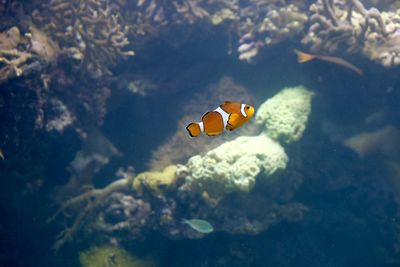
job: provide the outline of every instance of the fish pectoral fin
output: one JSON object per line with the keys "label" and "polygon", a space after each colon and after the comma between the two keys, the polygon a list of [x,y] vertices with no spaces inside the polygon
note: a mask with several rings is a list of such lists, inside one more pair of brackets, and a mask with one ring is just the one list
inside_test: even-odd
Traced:
{"label": "fish pectoral fin", "polygon": [[227,123],[226,129],[227,128],[228,130],[232,130],[237,127],[238,124],[240,120],[240,116],[239,115],[235,113],[231,113],[229,116]]}

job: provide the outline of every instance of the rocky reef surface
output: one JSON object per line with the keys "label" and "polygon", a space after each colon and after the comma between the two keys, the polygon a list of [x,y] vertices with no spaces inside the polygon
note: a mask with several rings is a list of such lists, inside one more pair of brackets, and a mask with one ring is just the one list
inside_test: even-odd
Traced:
{"label": "rocky reef surface", "polygon": [[[86,207],[78,213],[72,224],[56,243],[57,247],[63,245],[70,237],[83,230],[95,233],[96,238],[116,242],[122,242],[126,239],[140,239],[145,237],[144,233],[151,231],[159,231],[171,238],[199,238],[203,236],[182,224],[184,218],[203,218],[214,224],[217,231],[226,231],[232,233],[256,234],[283,220],[300,220],[307,207],[299,203],[290,202],[290,197],[301,183],[301,174],[295,174],[295,170],[289,170],[290,178],[285,175],[289,157],[278,141],[279,135],[275,140],[269,137],[269,128],[263,129],[257,136],[240,136],[209,151],[204,155],[192,156],[185,165],[169,165],[161,171],[152,171],[140,173],[136,175],[128,172],[121,172],[122,178],[102,189],[90,190],[65,202],[52,220],[61,213],[84,203]],[[290,140],[300,139],[305,129],[310,110],[312,92],[300,87],[286,89],[264,103],[264,110],[270,110],[270,116],[265,117],[262,108],[256,116],[257,121],[270,126],[266,121],[271,120],[280,125],[281,129]],[[299,127],[287,127],[293,123],[284,116],[278,117],[282,112],[290,117],[304,117],[298,123]],[[247,209],[248,205],[258,206],[257,202],[265,203],[262,213]],[[97,211],[90,223],[83,224],[84,218]],[[291,102],[293,98],[303,98],[302,101]],[[289,187],[283,185],[289,181],[294,185]],[[280,129],[271,127],[272,134]],[[282,102],[278,109],[275,105],[277,101]],[[256,183],[261,189],[255,190]]]}

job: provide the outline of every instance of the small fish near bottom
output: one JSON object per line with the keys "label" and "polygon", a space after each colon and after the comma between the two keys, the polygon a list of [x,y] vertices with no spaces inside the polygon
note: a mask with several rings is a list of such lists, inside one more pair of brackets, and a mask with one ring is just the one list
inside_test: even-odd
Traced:
{"label": "small fish near bottom", "polygon": [[213,226],[207,221],[206,220],[196,219],[187,219],[189,220],[183,219],[182,221],[183,223],[188,225],[194,230],[200,233],[207,234],[212,233],[214,230]]}

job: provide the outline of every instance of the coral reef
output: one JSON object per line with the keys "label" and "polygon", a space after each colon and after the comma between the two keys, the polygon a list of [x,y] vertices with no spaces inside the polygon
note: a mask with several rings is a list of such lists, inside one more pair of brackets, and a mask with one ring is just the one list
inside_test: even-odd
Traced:
{"label": "coral reef", "polygon": [[241,135],[250,135],[254,133],[256,129],[251,122],[244,127],[240,128],[233,132],[219,136],[216,140],[202,135],[198,138],[194,139],[189,136],[185,128],[189,122],[194,121],[200,117],[208,110],[215,108],[215,103],[222,103],[228,100],[239,100],[245,103],[254,103],[254,97],[250,94],[248,89],[243,86],[238,84],[230,77],[222,77],[216,84],[212,84],[200,93],[193,96],[192,100],[188,101],[183,109],[183,117],[177,121],[177,131],[153,152],[149,164],[150,169],[160,170],[170,164],[178,164],[187,161],[188,158],[195,154],[200,154],[218,146],[224,142],[231,140]]}
{"label": "coral reef", "polygon": [[108,267],[112,266],[127,267],[154,267],[158,265],[152,260],[145,260],[137,258],[127,251],[121,248],[113,246],[107,245],[91,247],[88,251],[81,252],[79,256],[81,265],[83,267]]}
{"label": "coral reef", "polygon": [[307,15],[297,5],[293,4],[279,6],[273,1],[270,3],[259,1],[259,3],[250,3],[247,7],[240,11],[240,20],[238,28],[239,44],[237,51],[239,55],[239,59],[242,60],[250,61],[257,56],[260,48],[268,45],[272,45],[294,37],[302,31],[307,20]]}
{"label": "coral reef", "polygon": [[116,192],[128,190],[131,186],[134,176],[130,169],[126,171],[120,171],[118,174],[121,178],[101,189],[96,189],[90,188],[83,193],[65,201],[57,210],[47,221],[47,223],[50,223],[56,219],[60,215],[68,210],[72,210],[83,203],[86,203],[84,207],[78,211],[79,215],[73,219],[72,225],[63,230],[58,237],[53,247],[56,250],[63,246],[67,241],[71,240],[74,235],[82,226],[82,224],[87,217],[98,209],[109,196]]}
{"label": "coral reef", "polygon": [[290,39],[294,37],[303,30],[305,22],[308,20],[307,15],[301,12],[297,6],[293,4],[289,4],[288,6],[280,7],[277,9],[272,10],[268,12],[259,30],[261,34],[266,32],[267,36],[264,42],[268,45],[278,43],[286,39]]}
{"label": "coral reef", "polygon": [[144,230],[150,222],[152,212],[152,208],[150,204],[141,199],[135,198],[131,195],[128,195],[116,192],[110,195],[103,204],[105,208],[99,211],[96,217],[97,219],[90,226],[89,231],[97,233],[107,233],[108,236],[112,236],[113,243],[128,239],[135,239],[144,238]]}
{"label": "coral reef", "polygon": [[238,17],[231,9],[227,8],[224,8],[220,10],[211,15],[211,23],[214,25],[218,25],[223,23],[227,21],[236,20],[238,19]]}
{"label": "coral reef", "polygon": [[263,134],[252,137],[239,137],[232,141],[225,143],[202,156],[197,155],[189,159],[187,165],[190,174],[186,178],[188,188],[193,192],[205,193],[212,198],[222,198],[227,194],[237,191],[249,192],[255,184],[257,176],[262,172],[264,177],[271,176],[280,170],[284,170],[287,164],[288,158],[283,148],[277,143]]}
{"label": "coral reef", "polygon": [[[300,220],[307,209],[303,204],[290,202],[293,194],[301,183],[303,177],[293,169],[287,169],[288,157],[281,145],[263,133],[256,136],[242,136],[208,151],[204,156],[200,155],[192,156],[185,165],[169,165],[161,171],[149,171],[135,175],[131,172],[120,172],[120,179],[102,189],[92,189],[65,202],[50,220],[54,220],[58,215],[67,210],[72,210],[86,201],[84,209],[79,211],[77,216],[55,244],[57,249],[82,228],[88,233],[96,233],[97,239],[118,242],[128,239],[141,239],[147,231],[156,230],[171,238],[200,238],[204,235],[194,231],[180,222],[184,218],[208,218],[217,231],[225,231],[235,234],[243,233],[256,234],[283,220]],[[275,114],[271,111],[268,117],[259,120],[267,124],[268,119],[277,120],[277,116],[295,111],[301,122],[301,129],[304,130],[310,110],[311,93],[300,87],[295,89],[285,89],[272,99],[280,99],[281,105],[292,106],[290,112],[282,113],[282,109],[275,109]],[[294,90],[301,91],[300,99],[305,101],[291,101],[291,98],[281,98]],[[90,223],[82,224],[90,213],[94,218]],[[301,136],[295,131],[291,141],[297,141]],[[263,212],[256,208],[262,202]],[[235,216],[235,225],[232,224],[232,216]],[[309,104],[306,109],[304,103]],[[286,125],[280,124],[286,129]]]}
{"label": "coral reef", "polygon": [[55,60],[60,52],[60,49],[57,43],[54,41],[43,32],[36,27],[32,25],[29,28],[29,33],[26,35],[29,37],[31,45],[30,49],[33,53],[37,54],[40,58],[47,62],[51,62]]}
{"label": "coral reef", "polygon": [[21,76],[27,66],[27,62],[33,55],[25,50],[19,50],[18,46],[27,42],[21,35],[20,31],[17,27],[13,27],[5,31],[0,33],[0,83],[6,81],[10,78],[16,76]]}
{"label": "coral reef", "polygon": [[171,190],[171,187],[175,185],[177,181],[178,177],[176,174],[177,170],[177,166],[173,165],[169,165],[159,172],[158,171],[144,172],[139,174],[134,180],[132,185],[135,190],[139,192],[143,192],[143,187],[150,191],[154,194],[161,194],[162,191]]}
{"label": "coral reef", "polygon": [[75,1],[51,0],[32,12],[33,22],[44,30],[48,34],[60,43],[61,50],[71,58],[77,61],[77,67],[87,71],[94,77],[110,74],[109,68],[113,66],[119,58],[134,55],[133,50],[124,50],[129,43],[127,36],[128,28],[121,14],[122,6],[118,3],[111,3],[105,0]]}
{"label": "coral reef", "polygon": [[[201,206],[195,217],[201,218],[206,217],[210,218],[218,225],[217,229],[235,234],[256,234],[283,220],[300,220],[307,209],[304,205],[297,203],[290,203],[291,196],[301,182],[303,177],[292,170],[287,170],[288,157],[282,147],[276,140],[282,140],[289,144],[299,140],[306,126],[311,109],[311,98],[313,93],[301,86],[293,88],[286,88],[273,97],[262,104],[259,111],[256,115],[256,121],[265,126],[263,132],[259,136],[239,137],[232,141],[226,142],[218,147],[207,152],[204,156],[196,155],[188,160],[185,179],[185,183],[179,188],[180,194],[199,195],[206,206]],[[253,210],[247,207],[257,207],[261,204],[265,209],[261,214],[259,209]],[[207,207],[214,207],[213,212],[207,211]],[[293,188],[286,185],[292,184]],[[253,187],[257,182],[257,188]],[[266,191],[269,197],[265,197]]]}
{"label": "coral reef", "polygon": [[266,128],[266,132],[268,136],[275,140],[281,140],[284,142],[289,144],[299,140],[302,136],[306,126],[311,109],[311,100],[314,93],[299,85],[298,87],[286,88],[272,98],[268,100],[260,106],[256,114],[256,123],[262,125]]}
{"label": "coral reef", "polygon": [[400,64],[399,49],[400,31],[399,14],[393,11],[381,12],[375,8],[365,8],[361,1],[355,0],[337,1],[320,0],[310,6],[310,9],[313,14],[310,16],[311,24],[307,35],[303,38],[302,42],[310,46],[312,51],[330,53],[341,52],[344,50],[350,53],[354,53],[361,52],[370,59],[378,62],[386,67],[394,66]]}
{"label": "coral reef", "polygon": [[[310,207],[311,219],[302,225],[302,230],[314,224],[325,225],[321,217],[329,213],[328,227],[335,226],[337,217],[343,225],[367,226],[369,234],[372,219],[382,227],[397,227],[396,232],[384,229],[383,234],[398,241],[400,191],[400,131],[398,125],[398,85],[391,76],[374,93],[370,77],[359,77],[369,87],[352,100],[368,99],[368,109],[375,105],[392,105],[383,116],[392,119],[377,127],[366,127],[353,132],[335,144],[317,128],[303,136],[311,109],[312,92],[302,87],[287,88],[260,106],[254,121],[232,133],[227,133],[217,138],[203,136],[193,141],[184,129],[186,124],[227,99],[254,104],[254,99],[249,90],[227,76],[204,89],[204,84],[225,72],[254,85],[260,82],[258,75],[248,75],[250,71],[266,65],[244,66],[214,50],[215,40],[221,50],[228,41],[228,52],[244,61],[255,61],[263,49],[274,52],[274,45],[295,39],[288,47],[298,46],[297,38],[307,26],[307,36],[301,40],[314,51],[324,54],[361,54],[385,67],[399,66],[400,62],[400,17],[398,0],[315,0],[311,1],[263,0],[116,0],[58,0],[28,1],[0,0],[0,118],[0,171],[7,180],[4,184],[2,207],[7,215],[1,225],[31,217],[42,218],[48,215],[48,210],[35,208],[47,206],[50,198],[61,206],[48,221],[68,225],[55,240],[54,248],[58,249],[71,239],[82,241],[82,246],[92,243],[125,245],[157,235],[173,239],[197,239],[205,236],[182,223],[182,219],[198,218],[209,221],[216,231],[203,241],[224,237],[242,241],[229,235],[257,235],[272,226],[285,221],[301,221]],[[119,127],[101,129],[109,108],[113,113],[118,105],[143,109],[163,101],[164,94],[177,101],[175,110],[165,123],[170,132],[158,129],[159,139],[148,142],[150,137],[136,139],[136,135],[128,141],[135,152],[115,160],[110,159],[121,154],[113,143],[124,149],[127,141],[119,136],[127,120],[112,113],[107,119]],[[80,254],[82,266],[150,266],[117,247],[101,246]],[[31,231],[40,223],[25,219],[16,230],[0,227],[1,234],[10,235],[6,240],[12,244],[25,241],[17,236],[45,237],[41,231]],[[121,165],[143,160],[167,134],[172,134],[153,153],[148,170],[135,174],[132,167],[113,173]],[[347,91],[320,90],[323,109],[332,107],[335,118],[340,117],[338,105],[331,97],[352,95]],[[347,214],[336,217],[337,210],[331,211],[332,200],[340,199],[344,194],[348,197],[339,211]],[[300,244],[306,239],[318,253],[316,238],[307,233],[297,237]],[[198,51],[218,56],[216,69]],[[371,210],[371,217],[360,219],[363,207],[366,203]],[[230,265],[216,261],[203,261],[201,266]],[[313,79],[307,82],[328,85],[326,77]],[[139,129],[147,118],[143,115],[132,128]],[[205,72],[191,63],[199,61],[211,72]],[[133,55],[134,50],[139,56],[124,64],[119,63]],[[287,243],[283,242],[275,249],[285,251]],[[23,261],[12,266],[36,266]],[[247,259],[246,266],[255,265],[254,259]],[[159,61],[163,68],[154,67],[154,61]],[[48,244],[52,240],[43,240],[39,244]],[[234,253],[244,253],[239,246]],[[266,266],[280,265],[275,263],[258,265]],[[167,79],[178,81],[166,84]],[[29,203],[32,198],[41,200]]]}
{"label": "coral reef", "polygon": [[[56,60],[60,51],[57,43],[50,38],[37,28],[33,26],[29,26],[29,31],[22,35],[18,26],[14,26],[9,29],[0,33],[0,83],[8,80],[9,78],[21,76],[26,72],[38,72],[48,64]],[[45,61],[44,65],[39,61]]]}
{"label": "coral reef", "polygon": [[94,75],[100,76],[109,72],[109,68],[121,57],[135,54],[129,47],[128,37],[137,47],[145,47],[147,42],[153,38],[171,31],[171,42],[181,42],[185,39],[176,40],[170,28],[177,28],[183,25],[205,22],[210,26],[228,26],[239,36],[238,49],[239,59],[248,61],[255,57],[261,47],[278,43],[284,40],[292,38],[301,32],[307,19],[301,2],[288,4],[284,1],[274,1],[266,2],[254,0],[242,1],[244,2],[222,0],[212,1],[204,0],[198,1],[184,0],[171,3],[157,0],[120,1],[116,3],[109,3],[104,0],[92,0],[87,3],[79,1],[52,0],[38,8],[32,13],[33,21],[60,43],[65,53],[77,61]]}

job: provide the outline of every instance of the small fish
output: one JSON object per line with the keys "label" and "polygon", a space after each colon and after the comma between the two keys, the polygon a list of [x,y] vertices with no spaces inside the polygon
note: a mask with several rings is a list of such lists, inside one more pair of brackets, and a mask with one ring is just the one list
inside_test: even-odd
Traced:
{"label": "small fish", "polygon": [[0,148],[0,158],[3,160],[5,160],[5,158],[2,150]]}
{"label": "small fish", "polygon": [[237,102],[226,101],[217,108],[215,110],[206,112],[202,117],[201,122],[193,122],[188,125],[186,129],[189,133],[191,137],[197,137],[203,132],[209,136],[213,136],[221,134],[225,129],[231,131],[241,126],[249,120],[253,116],[254,112],[254,107],[246,104],[242,104]]}
{"label": "small fish", "polygon": [[314,59],[317,59],[328,62],[343,66],[353,71],[359,75],[363,75],[363,71],[359,68],[351,63],[343,59],[337,57],[309,54],[296,49],[294,49],[294,51],[297,55],[299,63],[303,63]]}
{"label": "small fish", "polygon": [[213,226],[208,222],[204,220],[198,219],[191,219],[189,220],[183,219],[183,223],[184,223],[190,226],[190,227],[198,232],[205,234],[207,234],[213,232],[214,230]]}

